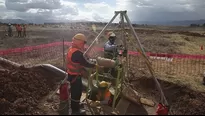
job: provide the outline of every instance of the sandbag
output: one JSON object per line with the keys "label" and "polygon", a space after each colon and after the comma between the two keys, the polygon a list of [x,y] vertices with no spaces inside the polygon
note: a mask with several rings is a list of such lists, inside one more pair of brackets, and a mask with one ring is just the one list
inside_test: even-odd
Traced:
{"label": "sandbag", "polygon": [[116,65],[117,64],[116,61],[110,59],[99,57],[96,59],[99,66],[102,66],[106,68],[114,68]]}

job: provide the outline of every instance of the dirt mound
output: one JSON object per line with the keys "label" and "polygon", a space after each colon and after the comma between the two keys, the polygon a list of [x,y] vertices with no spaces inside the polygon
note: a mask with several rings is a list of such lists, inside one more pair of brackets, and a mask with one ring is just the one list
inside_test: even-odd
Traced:
{"label": "dirt mound", "polygon": [[181,31],[179,32],[171,32],[173,33],[184,34],[182,35],[190,36],[201,37],[205,37],[204,35],[199,33],[186,31]]}
{"label": "dirt mound", "polygon": [[[173,115],[201,115],[205,114],[205,103],[204,105],[205,98],[205,94],[200,92],[197,92],[192,90],[187,87],[181,86],[171,83],[159,80],[160,83],[164,91],[164,93],[169,103],[170,107],[170,113]],[[139,92],[143,94],[142,95],[147,97],[148,96],[153,97],[158,100],[159,100],[159,93],[156,89],[154,81],[152,78],[147,78],[143,77],[145,78],[139,78],[137,81],[133,82],[137,91],[141,91]]]}
{"label": "dirt mound", "polygon": [[182,45],[181,44],[181,43],[172,42],[171,43],[169,39],[161,38],[156,39],[152,38],[151,39],[141,40],[142,42],[142,44],[147,52],[162,53],[180,53],[180,49],[179,51],[178,46]]}
{"label": "dirt mound", "polygon": [[39,114],[39,112],[40,112],[37,107],[38,101],[39,100],[44,96],[48,94],[50,90],[52,90],[55,84],[54,80],[49,79],[49,76],[46,76],[40,72],[36,70],[26,69],[22,67],[18,69],[9,69],[11,70],[6,69],[0,70],[0,108],[0,114],[3,115],[9,115],[28,114],[32,114],[30,115]]}

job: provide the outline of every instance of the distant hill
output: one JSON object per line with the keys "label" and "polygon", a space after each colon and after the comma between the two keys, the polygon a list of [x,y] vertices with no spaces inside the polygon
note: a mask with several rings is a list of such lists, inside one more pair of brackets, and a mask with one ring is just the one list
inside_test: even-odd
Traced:
{"label": "distant hill", "polygon": [[205,23],[205,19],[200,19],[202,20],[189,20],[175,21],[157,21],[159,22],[155,21],[156,22],[152,21],[136,21],[132,23],[141,24],[156,25],[163,25],[178,26],[189,26],[191,24],[196,24],[203,25]]}
{"label": "distant hill", "polygon": [[20,19],[0,19],[1,24],[2,23],[6,23],[17,24],[17,23],[20,24],[26,24],[30,23],[30,22]]}
{"label": "distant hill", "polygon": [[[200,19],[202,20],[190,20],[174,21],[132,21],[133,24],[140,24],[155,25],[162,25],[177,26],[189,26],[191,24],[196,24],[203,25],[205,23],[205,19]],[[45,21],[37,21],[38,23],[36,24],[51,23],[71,23],[78,22],[93,23],[97,23],[96,21],[92,21],[78,20],[60,20],[62,21],[55,20],[57,21],[53,20],[47,20]],[[22,19],[0,19],[0,22],[3,23],[13,23],[26,24],[31,23],[31,21],[27,21]],[[105,23],[107,22],[102,22]]]}

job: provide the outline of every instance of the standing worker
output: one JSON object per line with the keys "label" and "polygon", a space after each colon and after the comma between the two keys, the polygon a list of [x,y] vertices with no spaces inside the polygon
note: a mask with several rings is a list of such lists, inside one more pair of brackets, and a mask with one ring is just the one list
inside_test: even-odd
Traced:
{"label": "standing worker", "polygon": [[117,49],[118,47],[115,43],[116,38],[117,38],[115,34],[116,33],[110,32],[108,32],[108,41],[105,43],[104,48],[104,57],[107,58],[112,59],[116,58],[118,54],[118,50]]}
{"label": "standing worker", "polygon": [[[116,45],[115,42],[116,38],[117,38],[115,34],[116,33],[110,32],[108,32],[108,41],[105,43],[104,48],[104,57],[110,59],[116,60],[118,55],[119,55],[118,48],[123,46],[121,45]],[[108,68],[106,68],[105,67],[104,72],[109,73],[107,72],[111,71],[111,75],[115,78],[117,77],[117,70],[116,72],[115,68],[110,68],[112,69]]]}
{"label": "standing worker", "polygon": [[76,114],[85,114],[85,110],[81,109],[80,108],[80,100],[82,93],[82,79],[81,79],[86,72],[84,67],[90,68],[94,68],[99,65],[97,65],[90,63],[84,58],[83,53],[85,49],[84,46],[86,43],[86,38],[84,34],[78,33],[72,39],[72,45],[69,49],[67,55],[67,66],[68,80],[71,84],[71,103],[72,115]]}
{"label": "standing worker", "polygon": [[8,36],[11,37],[12,35],[12,28],[10,22],[8,25]]}
{"label": "standing worker", "polygon": [[18,37],[21,37],[22,28],[18,23],[17,25]]}
{"label": "standing worker", "polygon": [[18,24],[15,25],[15,26],[17,34],[17,38],[18,36]]}
{"label": "standing worker", "polygon": [[23,37],[26,37],[26,25],[24,23],[23,28]]}

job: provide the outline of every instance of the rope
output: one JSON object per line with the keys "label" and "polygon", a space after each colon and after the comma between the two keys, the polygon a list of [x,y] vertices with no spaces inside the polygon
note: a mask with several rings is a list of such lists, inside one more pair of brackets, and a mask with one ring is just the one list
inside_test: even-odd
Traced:
{"label": "rope", "polygon": [[[59,103],[50,104],[48,103],[44,103],[44,106],[49,108],[50,109],[51,109],[56,112],[57,110],[58,112],[58,108],[53,108],[56,106],[54,105],[59,105]],[[65,108],[64,106],[63,110]]]}
{"label": "rope", "polygon": [[[92,115],[96,115],[95,114],[92,110],[90,106],[90,103],[88,101],[88,93],[90,84],[91,78],[88,78],[88,86],[86,92],[86,100],[85,98],[88,108]],[[91,74],[91,70],[89,70],[89,76]]]}
{"label": "rope", "polygon": [[[118,93],[118,86],[119,84],[118,85],[119,81],[120,74],[122,69],[118,66],[118,75],[116,81],[115,87],[115,91],[114,98],[112,106],[113,110],[115,109],[115,104],[117,99]],[[121,86],[122,86],[122,85],[121,84]]]}

